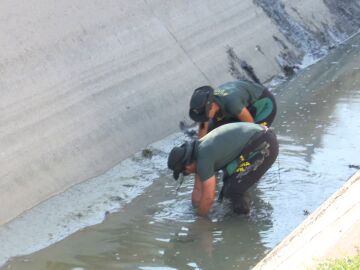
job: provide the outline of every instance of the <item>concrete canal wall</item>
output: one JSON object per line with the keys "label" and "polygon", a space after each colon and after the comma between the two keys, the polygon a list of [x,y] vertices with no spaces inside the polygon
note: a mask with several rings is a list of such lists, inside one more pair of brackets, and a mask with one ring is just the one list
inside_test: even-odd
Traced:
{"label": "concrete canal wall", "polygon": [[353,256],[358,254],[360,246],[360,200],[359,196],[360,188],[360,171],[349,179],[344,186],[335,193],[300,225],[260,262],[253,270],[271,270],[276,269],[280,270],[295,269],[315,269],[322,262],[326,261],[327,259],[342,258],[346,256]]}
{"label": "concrete canal wall", "polygon": [[1,91],[0,108],[0,224],[4,224],[28,209],[78,183],[101,174],[133,153],[177,130],[178,121],[186,119],[189,96],[196,86],[210,83],[216,85],[239,76],[238,58],[245,60],[254,67],[262,81],[268,80],[287,66],[297,65],[305,54],[309,53],[315,57],[323,55],[329,47],[346,38],[359,29],[359,1],[348,2],[345,8],[335,0],[305,1],[247,0],[243,1],[227,0],[222,1],[208,0],[190,1],[184,0],[165,1],[161,0],[105,1],[86,0],[66,1],[43,0],[37,1],[3,0],[0,4],[0,87]]}

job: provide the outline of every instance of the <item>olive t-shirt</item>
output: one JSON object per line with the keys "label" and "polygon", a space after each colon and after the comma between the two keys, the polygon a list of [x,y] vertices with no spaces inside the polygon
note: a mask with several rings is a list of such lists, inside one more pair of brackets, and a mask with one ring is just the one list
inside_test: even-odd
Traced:
{"label": "olive t-shirt", "polygon": [[263,131],[262,127],[256,124],[244,122],[238,122],[229,124],[223,125],[213,130],[199,140],[199,143],[195,151],[196,171],[202,181],[206,180],[215,174],[215,172],[221,169],[238,157],[252,136],[257,133]]}
{"label": "olive t-shirt", "polygon": [[262,94],[265,88],[261,85],[256,83],[244,80],[240,80],[238,81],[228,82],[224,84],[219,86],[214,92],[214,96],[215,100],[219,105],[221,109],[221,118],[226,118],[237,117],[244,107],[248,107],[248,106],[256,101]]}

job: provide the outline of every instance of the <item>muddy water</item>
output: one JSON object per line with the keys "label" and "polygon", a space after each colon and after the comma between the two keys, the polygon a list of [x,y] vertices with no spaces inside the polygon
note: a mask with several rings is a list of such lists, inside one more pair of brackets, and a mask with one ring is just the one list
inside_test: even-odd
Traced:
{"label": "muddy water", "polygon": [[355,167],[360,165],[358,154],[360,150],[360,57],[360,35],[333,51],[324,59],[300,72],[296,77],[274,89],[279,105],[279,112],[274,126],[280,143],[280,154],[278,160],[257,186],[251,190],[253,205],[250,215],[246,217],[232,215],[225,204],[216,204],[209,219],[197,218],[191,206],[190,198],[192,179],[186,179],[182,187],[176,193],[176,185],[166,170],[160,171],[161,177],[142,194],[117,213],[109,215],[102,224],[86,228],[47,248],[28,256],[13,258],[1,269],[52,270],[141,269],[248,269],[256,263],[334,192],[356,171]]}

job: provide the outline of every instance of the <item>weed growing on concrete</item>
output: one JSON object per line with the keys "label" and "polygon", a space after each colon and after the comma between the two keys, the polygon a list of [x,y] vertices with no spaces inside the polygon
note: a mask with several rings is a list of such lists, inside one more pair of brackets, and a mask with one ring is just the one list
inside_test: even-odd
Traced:
{"label": "weed growing on concrete", "polygon": [[317,270],[359,270],[360,268],[360,253],[356,256],[350,257],[346,257],[342,259],[335,259],[329,260],[320,264],[316,269]]}

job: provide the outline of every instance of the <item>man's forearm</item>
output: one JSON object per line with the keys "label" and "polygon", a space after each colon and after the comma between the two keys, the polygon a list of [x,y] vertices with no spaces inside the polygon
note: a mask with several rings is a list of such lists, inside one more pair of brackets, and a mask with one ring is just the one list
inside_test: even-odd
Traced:
{"label": "man's forearm", "polygon": [[198,206],[199,208],[200,200],[199,196],[197,196],[194,192],[193,190],[192,197],[192,203],[193,207],[197,208]]}
{"label": "man's forearm", "polygon": [[201,138],[207,134],[208,130],[208,122],[202,122],[204,123],[200,123],[199,128],[198,134],[198,138]]}
{"label": "man's forearm", "polygon": [[215,197],[216,185],[216,178],[217,177],[213,176],[202,182],[201,183],[201,196],[198,208],[198,214],[201,216],[207,216],[214,202]]}
{"label": "man's forearm", "polygon": [[194,186],[192,194],[192,204],[194,207],[198,207],[200,203],[201,195],[201,182],[198,176],[199,175],[195,175],[195,179]]}
{"label": "man's forearm", "polygon": [[238,116],[238,119],[242,122],[247,122],[254,123],[254,119],[251,114],[246,107],[244,107]]}

